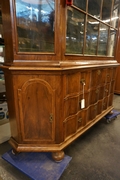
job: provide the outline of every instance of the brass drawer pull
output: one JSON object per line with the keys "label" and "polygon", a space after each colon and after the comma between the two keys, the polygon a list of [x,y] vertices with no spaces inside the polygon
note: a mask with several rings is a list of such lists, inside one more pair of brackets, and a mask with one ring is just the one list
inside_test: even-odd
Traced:
{"label": "brass drawer pull", "polygon": [[79,118],[78,121],[80,124],[82,122],[82,118]]}
{"label": "brass drawer pull", "polygon": [[81,79],[80,82],[80,83],[85,84],[85,79]]}

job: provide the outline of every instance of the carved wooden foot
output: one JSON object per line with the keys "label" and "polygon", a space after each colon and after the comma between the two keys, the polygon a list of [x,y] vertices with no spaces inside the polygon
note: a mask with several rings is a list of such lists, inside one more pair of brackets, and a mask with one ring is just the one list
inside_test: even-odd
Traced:
{"label": "carved wooden foot", "polygon": [[65,154],[64,155],[64,151],[56,151],[58,152],[53,152],[52,155],[53,160],[57,162],[63,161],[61,160],[63,159]]}

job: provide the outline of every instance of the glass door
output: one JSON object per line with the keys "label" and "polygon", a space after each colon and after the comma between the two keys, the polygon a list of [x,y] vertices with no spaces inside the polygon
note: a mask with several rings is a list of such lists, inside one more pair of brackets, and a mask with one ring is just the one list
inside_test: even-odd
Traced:
{"label": "glass door", "polygon": [[55,4],[55,0],[15,0],[16,10],[17,27],[18,45],[18,52],[54,52],[54,46],[55,36],[54,32],[55,32],[54,22]]}
{"label": "glass door", "polygon": [[118,29],[119,8],[120,4],[120,0],[73,0],[73,4],[71,6],[67,6],[67,18],[66,39],[66,55],[69,54],[75,55],[75,54],[83,56],[103,56],[114,57],[115,45],[116,40],[116,36]]}

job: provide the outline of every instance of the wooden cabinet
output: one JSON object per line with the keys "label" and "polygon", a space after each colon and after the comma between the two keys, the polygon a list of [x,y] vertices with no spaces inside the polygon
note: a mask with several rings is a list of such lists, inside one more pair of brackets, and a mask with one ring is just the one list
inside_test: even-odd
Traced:
{"label": "wooden cabinet", "polygon": [[[110,18],[114,17],[113,14],[115,4],[113,0],[111,6],[107,7],[103,2],[98,10],[99,18],[93,16],[94,10],[94,1],[82,1],[82,3],[73,0],[72,6],[66,6],[66,1],[58,0],[42,1],[38,2],[25,0],[7,0],[1,2],[4,33],[5,45],[5,61],[2,67],[5,75],[6,89],[11,129],[11,138],[9,142],[12,146],[14,151],[21,152],[25,152],[36,151],[34,152],[48,151],[52,152],[53,159],[60,161],[64,156],[63,149],[102,118],[113,109],[112,103],[113,99],[115,78],[116,68],[118,64],[114,57],[115,48],[114,47],[116,42],[114,37],[118,30],[116,25],[117,21],[112,24],[112,20],[108,23],[102,15],[102,11],[104,7],[108,8]],[[109,40],[113,45],[110,51]],[[113,27],[114,32],[110,32]],[[95,2],[100,5],[99,1]],[[26,8],[26,11],[21,10]],[[33,9],[31,12],[29,8]],[[37,9],[42,11],[35,11]],[[89,14],[87,11],[89,8]]]}

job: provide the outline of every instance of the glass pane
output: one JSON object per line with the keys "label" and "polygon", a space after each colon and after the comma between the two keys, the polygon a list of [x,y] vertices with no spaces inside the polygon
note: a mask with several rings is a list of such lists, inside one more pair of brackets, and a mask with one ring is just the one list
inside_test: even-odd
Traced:
{"label": "glass pane", "polygon": [[101,4],[101,0],[89,0],[88,3],[88,13],[94,16],[99,19],[100,19],[100,14]]}
{"label": "glass pane", "polygon": [[111,28],[110,31],[110,35],[108,45],[108,56],[114,56],[114,52],[115,48],[114,50],[115,46],[116,35],[116,31],[115,30]]}
{"label": "glass pane", "polygon": [[84,27],[85,15],[82,13],[70,7],[68,7],[67,14],[67,24],[66,41],[66,52],[69,53],[74,54],[78,54],[82,53],[83,49],[84,32]]}
{"label": "glass pane", "polygon": [[85,11],[86,11],[86,0],[73,0],[73,4],[79,8]]}
{"label": "glass pane", "polygon": [[102,24],[101,23],[100,28],[99,40],[98,51],[98,55],[107,55],[107,49],[108,35],[108,27],[106,25]]}
{"label": "glass pane", "polygon": [[53,52],[54,50],[54,12],[55,8],[54,7],[54,2],[56,1],[52,0],[47,1],[45,0],[16,0],[16,14],[17,22],[18,42],[18,50],[22,52]]}
{"label": "glass pane", "polygon": [[102,20],[106,23],[110,24],[111,12],[112,4],[112,0],[103,0],[102,13]]}
{"label": "glass pane", "polygon": [[98,36],[99,22],[98,22],[92,18],[90,17],[88,17],[87,26],[86,39],[86,43],[85,54],[95,55],[97,51],[97,46]]}
{"label": "glass pane", "polygon": [[114,4],[112,12],[111,25],[115,28],[119,27],[118,26],[119,10],[120,6],[119,8],[120,4],[120,0],[115,0],[114,3]]}

